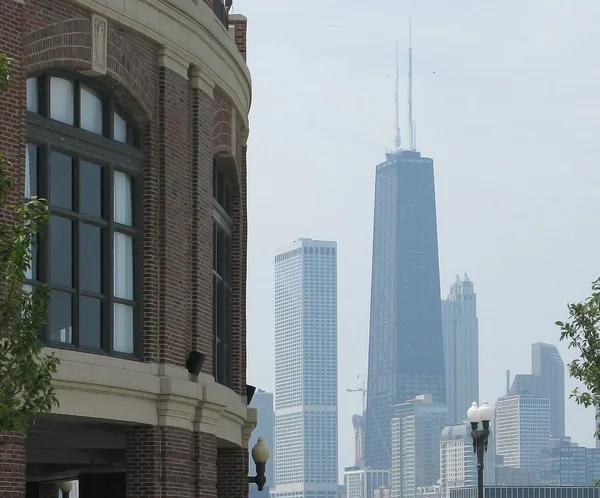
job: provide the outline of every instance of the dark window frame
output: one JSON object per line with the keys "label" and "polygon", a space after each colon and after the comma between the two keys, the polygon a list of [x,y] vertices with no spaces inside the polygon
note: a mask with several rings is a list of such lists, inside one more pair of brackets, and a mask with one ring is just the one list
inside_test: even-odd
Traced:
{"label": "dark window frame", "polygon": [[[50,323],[43,328],[42,339],[47,346],[131,359],[141,359],[142,346],[141,279],[141,268],[138,267],[143,255],[142,226],[142,207],[143,151],[139,148],[141,134],[133,119],[116,103],[114,96],[92,79],[60,70],[41,73],[31,73],[28,78],[37,78],[38,112],[27,111],[27,143],[37,147],[37,195],[49,201],[49,216],[57,215],[72,221],[72,286],[68,288],[50,283],[49,264],[49,224],[44,228],[37,252],[37,275],[24,283],[32,287],[42,282],[48,283],[51,289],[70,293],[72,297],[72,344],[50,341]],[[102,228],[101,243],[102,291],[97,293],[82,290],[79,273],[80,265],[79,230],[82,223]],[[73,157],[72,190],[73,205],[71,211],[50,205],[49,193],[50,181],[50,154],[52,150]],[[120,232],[131,236],[133,244],[133,300],[124,300],[114,296],[114,234]],[[101,199],[102,213],[101,218],[79,213],[79,164],[81,160],[101,166],[102,176]],[[79,347],[80,301],[82,297],[92,297],[100,300],[102,312],[100,349]],[[66,78],[74,83],[74,126],[50,118],[50,77]],[[79,97],[82,84],[94,91],[101,98],[103,113],[103,136],[79,128]],[[133,307],[133,354],[114,351],[114,303],[122,303]],[[132,226],[122,225],[114,221],[114,172],[123,172],[132,179]],[[128,144],[113,140],[114,126],[113,118],[115,111],[126,121]]]}
{"label": "dark window frame", "polygon": [[233,384],[232,317],[232,233],[233,229],[232,216],[232,197],[233,191],[231,179],[228,171],[221,165],[218,156],[213,159],[213,296],[213,310],[212,314],[213,326],[213,373],[216,382],[230,388]]}

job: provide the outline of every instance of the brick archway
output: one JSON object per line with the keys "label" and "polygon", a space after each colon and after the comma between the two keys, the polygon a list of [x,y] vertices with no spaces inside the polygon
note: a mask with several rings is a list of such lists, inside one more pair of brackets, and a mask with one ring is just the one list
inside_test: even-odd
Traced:
{"label": "brick archway", "polygon": [[[78,17],[61,21],[29,32],[23,36],[23,69],[26,74],[38,73],[51,68],[64,68],[89,74],[92,67],[91,63],[92,51],[91,18]],[[96,75],[104,85],[114,92],[124,107],[139,124],[143,125],[152,120],[154,108],[153,96],[156,92],[148,78],[143,77],[144,68],[138,63],[139,56],[130,42],[122,39],[117,29],[109,23],[108,30],[107,57],[107,68],[106,75]]]}

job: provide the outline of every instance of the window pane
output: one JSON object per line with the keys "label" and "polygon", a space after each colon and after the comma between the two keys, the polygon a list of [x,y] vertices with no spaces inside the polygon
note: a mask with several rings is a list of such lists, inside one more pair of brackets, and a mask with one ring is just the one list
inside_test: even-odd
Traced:
{"label": "window pane", "polygon": [[102,293],[102,229],[99,227],[82,223],[80,226],[80,243],[79,254],[80,284],[83,291],[93,292],[98,293]]}
{"label": "window pane", "polygon": [[50,204],[57,207],[70,210],[72,209],[72,176],[73,170],[71,157],[52,150],[50,158]]}
{"label": "window pane", "polygon": [[119,352],[132,354],[134,351],[133,343],[134,319],[134,311],[133,307],[117,303],[114,303],[114,350]]}
{"label": "window pane", "polygon": [[68,287],[72,287],[72,222],[68,219],[57,216],[50,216],[50,281],[51,283]]}
{"label": "window pane", "polygon": [[133,240],[131,236],[118,232],[114,232],[114,296],[118,298],[132,300],[134,299],[133,284],[134,271],[133,262]]}
{"label": "window pane", "polygon": [[81,295],[80,302],[79,329],[79,347],[101,349],[102,314],[102,301],[98,299],[82,296]]}
{"label": "window pane", "polygon": [[38,153],[38,148],[32,144],[27,144],[26,151],[26,163],[27,165],[25,173],[25,197],[29,198],[37,195],[37,175]]}
{"label": "window pane", "polygon": [[131,177],[122,172],[114,171],[114,222],[129,226],[133,225],[132,187]]}
{"label": "window pane", "polygon": [[37,85],[38,81],[37,78],[27,78],[27,110],[33,112],[38,113],[38,89]]}
{"label": "window pane", "polygon": [[50,317],[49,321],[50,327],[50,340],[53,342],[59,342],[72,344],[72,295],[64,292],[53,291],[50,304]]}
{"label": "window pane", "polygon": [[87,215],[102,218],[102,170],[101,166],[81,160],[80,159],[79,173],[80,179],[79,202],[80,212]]}
{"label": "window pane", "polygon": [[118,113],[114,113],[114,140],[124,143],[128,142],[127,141],[127,126],[126,122]]}
{"label": "window pane", "polygon": [[80,125],[82,129],[90,131],[99,134],[103,134],[103,107],[101,98],[93,91],[86,87],[82,86],[80,93],[81,97],[80,106]]}
{"label": "window pane", "polygon": [[74,87],[72,81],[55,77],[51,77],[50,86],[51,90],[50,101],[50,117],[54,119],[70,125],[74,125]]}

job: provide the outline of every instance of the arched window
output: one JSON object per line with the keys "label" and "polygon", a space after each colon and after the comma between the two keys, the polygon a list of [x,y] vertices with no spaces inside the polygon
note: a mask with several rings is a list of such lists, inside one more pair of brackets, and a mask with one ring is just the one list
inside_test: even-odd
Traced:
{"label": "arched window", "polygon": [[232,246],[231,242],[232,226],[232,188],[229,175],[219,162],[219,158],[215,158],[213,172],[213,337],[214,341],[213,350],[213,373],[216,381],[231,388],[232,382],[232,312],[231,293],[232,271]]}
{"label": "arched window", "polygon": [[27,284],[32,286],[39,282],[47,282],[52,290],[49,319],[44,332],[44,342],[51,346],[120,355],[135,355],[139,353],[139,294],[137,261],[139,226],[139,181],[142,170],[142,157],[136,128],[110,95],[89,81],[64,73],[50,73],[28,78],[27,86],[28,134],[25,196],[37,195],[49,200],[49,223],[34,255],[35,263],[29,274]]}

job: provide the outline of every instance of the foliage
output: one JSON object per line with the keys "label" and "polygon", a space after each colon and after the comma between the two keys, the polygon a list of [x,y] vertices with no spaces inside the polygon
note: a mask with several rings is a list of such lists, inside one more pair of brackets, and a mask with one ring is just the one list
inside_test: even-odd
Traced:
{"label": "foliage", "polygon": [[[38,414],[48,413],[57,402],[51,381],[58,366],[58,358],[44,353],[39,334],[47,320],[50,291],[46,285],[36,285],[33,289],[23,285],[24,277],[32,265],[31,249],[47,221],[47,204],[43,199],[32,198],[15,206],[8,206],[8,195],[13,185],[7,171],[10,164],[0,151],[0,434],[6,431],[25,431],[28,419]],[[0,92],[8,89],[10,61],[5,55],[0,54]]]}
{"label": "foliage", "polygon": [[[600,407],[600,402],[600,278],[592,283],[592,295],[580,303],[568,304],[569,318],[567,322],[557,321],[556,325],[561,328],[560,341],[568,341],[568,348],[579,349],[579,357],[568,364],[568,370],[570,375],[581,382],[585,388],[582,392],[578,387],[574,389],[570,397],[575,399],[576,403],[588,407]],[[600,428],[597,423],[595,436],[600,438]]]}

